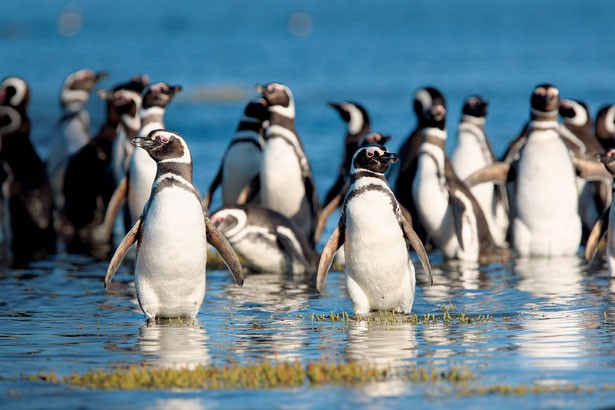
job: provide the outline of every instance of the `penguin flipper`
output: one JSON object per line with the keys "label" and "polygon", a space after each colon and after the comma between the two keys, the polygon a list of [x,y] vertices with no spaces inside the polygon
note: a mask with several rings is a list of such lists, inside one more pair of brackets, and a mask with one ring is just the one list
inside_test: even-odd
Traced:
{"label": "penguin flipper", "polygon": [[216,228],[208,217],[205,218],[207,241],[213,246],[214,246],[224,261],[231,273],[237,285],[242,286],[244,281],[243,269],[239,261],[235,252],[228,241],[220,231]]}
{"label": "penguin flipper", "polygon": [[611,205],[610,204],[598,220],[594,225],[588,237],[585,248],[585,258],[589,263],[593,260],[597,252],[600,243],[606,234],[608,226],[610,209]]}
{"label": "penguin flipper", "polygon": [[312,269],[302,252],[300,244],[296,242],[296,239],[291,236],[289,236],[287,232],[290,229],[282,227],[278,227],[276,230],[277,237],[277,241],[280,246],[283,250],[301,263],[308,272]]}
{"label": "penguin flipper", "polygon": [[250,183],[243,187],[239,194],[235,204],[243,205],[251,201],[256,195],[260,190],[260,176],[258,173],[250,182]]}
{"label": "penguin flipper", "polygon": [[210,185],[206,195],[202,201],[202,205],[205,212],[209,212],[209,207],[211,203],[212,198],[216,190],[222,181],[223,173],[223,168],[221,165],[214,179]]}
{"label": "penguin flipper", "polygon": [[451,209],[457,239],[461,248],[464,249],[464,237],[463,233],[464,215],[466,211],[466,207],[464,203],[460,198],[456,197],[454,190],[449,197],[449,206]]}
{"label": "penguin flipper", "polygon": [[340,222],[333,232],[323,250],[319,261],[316,282],[316,288],[318,293],[322,293],[325,283],[327,275],[336,252],[343,244],[345,239],[345,230]]}
{"label": "penguin flipper", "polygon": [[402,212],[400,219],[401,225],[406,239],[412,248],[414,249],[429,280],[429,284],[433,286],[433,277],[431,268],[427,253],[422,242],[417,234],[412,227],[410,223]]}
{"label": "penguin flipper", "polygon": [[140,230],[142,225],[142,217],[140,217],[135,224],[126,235],[116,250],[110,262],[105,275],[104,287],[107,288],[111,282],[122,260],[126,253],[129,249],[136,241]]}
{"label": "penguin flipper", "polygon": [[111,198],[106,210],[103,222],[99,231],[100,232],[101,240],[106,241],[111,238],[116,218],[127,195],[128,182],[126,176],[124,176],[118,185]]}
{"label": "penguin flipper", "polygon": [[331,199],[329,203],[321,210],[316,227],[314,236],[316,244],[318,243],[326,225],[326,222],[328,218],[339,206],[342,200],[342,196],[346,194],[347,188],[347,183],[338,194]]}
{"label": "penguin flipper", "polygon": [[573,164],[575,168],[577,176],[584,179],[588,181],[602,181],[609,184],[613,183],[613,175],[607,170],[602,162],[595,161],[586,159],[577,158],[573,158]]}
{"label": "penguin flipper", "polygon": [[509,176],[509,172],[511,168],[511,164],[504,162],[499,162],[476,171],[464,180],[465,185],[469,188],[471,188],[477,185],[488,182],[493,182],[499,184],[504,184],[510,180]]}

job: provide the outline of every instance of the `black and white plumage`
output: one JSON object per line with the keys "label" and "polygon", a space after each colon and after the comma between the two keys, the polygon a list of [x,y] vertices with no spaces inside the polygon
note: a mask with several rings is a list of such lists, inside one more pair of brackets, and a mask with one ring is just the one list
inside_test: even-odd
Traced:
{"label": "black and white plumage", "polygon": [[[259,174],[264,144],[264,130],[268,124],[269,112],[266,101],[262,98],[254,98],[244,108],[243,115],[238,124],[234,136],[227,147],[216,175],[209,187],[203,202],[205,208],[209,209],[213,195],[219,186],[222,185],[222,193],[221,197],[223,205],[230,205],[247,201],[259,203],[258,189],[250,186],[259,182]],[[242,193],[247,186],[250,190],[252,198],[242,198]]]}
{"label": "black and white plumage", "polygon": [[82,69],[68,75],[65,79],[60,92],[60,102],[62,110],[62,115],[59,121],[58,130],[51,144],[47,161],[48,171],[54,197],[55,206],[62,216],[64,205],[63,185],[66,167],[70,157],[90,141],[90,116],[86,106],[91,92],[98,82],[107,77],[107,72],[96,72],[89,69]]}
{"label": "black and white plumage", "polygon": [[508,261],[511,256],[507,249],[497,246],[493,240],[484,215],[480,206],[470,191],[455,173],[445,151],[446,137],[446,109],[441,105],[434,105],[426,110],[425,116],[427,120],[424,129],[424,139],[419,149],[417,170],[413,185],[414,202],[421,222],[433,242],[443,253],[446,258],[472,262]]}
{"label": "black and white plumage", "polygon": [[3,214],[8,223],[7,231],[12,253],[12,264],[17,267],[26,265],[29,261],[38,260],[56,252],[56,234],[53,213],[53,199],[46,168],[36,151],[30,140],[30,122],[27,114],[30,92],[26,81],[18,77],[7,77],[0,84],[0,162],[8,176],[3,185]]}
{"label": "black and white plumage", "polygon": [[322,253],[317,275],[317,291],[323,292],[326,276],[335,253],[344,244],[347,286],[356,314],[367,314],[373,310],[390,310],[409,313],[412,307],[415,293],[415,270],[409,254],[410,247],[414,248],[431,283],[433,282],[430,265],[423,245],[409,223],[403,215],[397,202],[384,177],[384,173],[389,166],[398,160],[397,155],[388,152],[385,147],[377,145],[370,145],[356,150],[351,169],[351,187],[346,197],[338,225],[333,232]]}
{"label": "black and white plumage", "polygon": [[265,132],[265,142],[260,169],[260,195],[261,205],[274,210],[291,219],[304,234],[312,246],[315,242],[314,237],[317,222],[320,209],[320,205],[310,166],[301,141],[295,129],[295,107],[294,100],[291,90],[285,85],[278,83],[270,83],[264,86],[258,85],[257,89],[266,101],[270,117],[270,123]]}
{"label": "black and white plumage", "polygon": [[596,115],[595,126],[595,134],[604,149],[609,150],[615,147],[615,105],[609,105],[611,104],[600,107]]}
{"label": "black and white plumage", "polygon": [[[461,121],[458,127],[458,139],[457,144],[451,156],[451,163],[455,172],[459,178],[464,179],[479,169],[489,166],[496,162],[496,158],[486,133],[485,129],[488,101],[482,96],[475,95],[467,98],[463,104]],[[505,246],[509,222],[508,217],[508,202],[505,187],[495,184],[482,184],[471,188],[472,193],[480,205],[495,243],[501,246]]]}
{"label": "black and white plumage", "polygon": [[122,241],[110,262],[105,279],[105,286],[109,285],[123,257],[132,244],[137,242],[135,265],[135,287],[140,306],[148,319],[159,317],[196,317],[202,303],[206,286],[205,274],[208,242],[218,250],[239,285],[243,284],[242,268],[229,243],[204,214],[200,198],[192,182],[192,158],[187,144],[179,134],[165,130],[152,130],[148,136],[133,138],[133,144],[146,150],[157,163],[157,171],[151,195],[145,207],[143,214]]}
{"label": "black and white plumage", "polygon": [[371,124],[369,115],[365,107],[357,102],[347,101],[341,103],[329,102],[328,105],[336,110],[346,125],[346,132],[344,140],[344,152],[338,172],[337,178],[332,186],[327,193],[323,202],[323,207],[326,207],[335,197],[339,195],[348,180],[353,156],[359,145],[361,138],[370,131]]}
{"label": "black and white plumage", "polygon": [[290,220],[277,212],[254,204],[232,205],[223,207],[212,213],[211,218],[212,222],[225,236],[233,248],[245,261],[244,266],[258,272],[266,272],[296,274],[315,273],[317,268],[319,254],[311,248],[303,235]]}

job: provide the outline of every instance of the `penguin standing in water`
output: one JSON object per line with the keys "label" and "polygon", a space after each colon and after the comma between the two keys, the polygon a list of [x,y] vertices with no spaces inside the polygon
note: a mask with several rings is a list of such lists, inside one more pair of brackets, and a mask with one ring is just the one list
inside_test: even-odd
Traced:
{"label": "penguin standing in water", "polygon": [[115,187],[114,181],[109,168],[111,162],[112,146],[117,134],[118,128],[122,123],[127,128],[131,123],[130,119],[137,115],[144,84],[138,77],[125,83],[119,84],[111,91],[99,90],[98,95],[107,102],[107,113],[106,118],[97,135],[78,151],[69,158],[64,179],[65,214],[75,231],[73,235],[67,238],[66,249],[68,253],[85,253],[101,259],[106,259],[110,248],[109,236],[97,236],[96,229],[103,221],[105,213]]}
{"label": "penguin standing in water", "polygon": [[244,266],[258,272],[268,272],[294,274],[315,273],[320,255],[310,247],[304,236],[289,219],[274,211],[254,204],[224,206],[211,214],[211,221],[225,236],[233,248],[246,262]]}
{"label": "penguin standing in water", "polygon": [[[458,127],[458,142],[451,157],[451,163],[455,172],[459,178],[464,179],[476,171],[492,164],[497,160],[485,131],[485,127],[488,103],[486,99],[480,96],[469,96],[463,104],[461,121]],[[480,205],[489,227],[492,236],[496,244],[500,246],[505,246],[508,227],[508,212],[506,191],[503,186],[491,184],[483,184],[470,189],[472,193]]]}
{"label": "penguin standing in water", "polygon": [[327,104],[337,111],[346,125],[346,135],[344,141],[344,154],[339,169],[337,178],[325,197],[323,205],[325,207],[340,193],[348,180],[353,156],[359,146],[360,139],[371,130],[370,118],[367,111],[364,106],[356,102],[347,101],[342,103],[330,102]]}
{"label": "penguin standing in water", "polygon": [[28,84],[19,77],[7,77],[0,84],[0,160],[9,176],[3,186],[5,214],[9,221],[10,239],[13,266],[20,267],[24,266],[30,261],[42,259],[56,252],[56,235],[53,216],[53,199],[46,168],[36,151],[30,140],[30,122],[26,113],[30,94]]}
{"label": "penguin standing in water", "polygon": [[427,122],[425,115],[426,110],[434,105],[440,105],[446,109],[446,103],[444,95],[436,88],[432,87],[425,87],[416,91],[413,101],[413,108],[417,118],[417,124],[413,131],[403,143],[399,150],[400,166],[399,164],[397,175],[392,175],[389,179],[394,181],[393,190],[397,199],[402,206],[409,211],[411,216],[413,225],[422,241],[426,240],[427,234],[419,219],[412,195],[412,188],[416,173],[418,157],[418,152],[423,139],[423,131]]}
{"label": "penguin standing in water", "polygon": [[308,160],[304,151],[303,145],[295,129],[294,123],[295,115],[295,106],[293,96],[289,88],[285,85],[277,83],[270,83],[263,86],[258,84],[257,89],[266,101],[270,116],[270,123],[265,132],[265,146],[263,152],[260,170],[260,199],[263,206],[276,211],[291,219],[304,234],[312,247],[315,242],[314,235],[320,209],[319,201]]}
{"label": "penguin standing in water", "polygon": [[59,122],[59,132],[55,136],[51,146],[48,161],[48,172],[54,196],[54,203],[60,217],[59,223],[64,217],[64,203],[63,186],[66,167],[70,156],[76,152],[90,141],[90,117],[86,106],[92,90],[98,82],[107,77],[107,72],[97,72],[87,69],[83,69],[67,75],[60,93],[60,101],[62,109],[62,116]]}
{"label": "penguin standing in water", "polygon": [[446,137],[446,109],[438,104],[426,109],[425,118],[424,139],[419,150],[417,168],[413,186],[413,196],[419,219],[437,248],[441,250],[446,258],[481,263],[508,261],[511,256],[507,249],[497,246],[492,237],[485,217],[479,204],[470,191],[455,173],[445,151]]}
{"label": "penguin standing in water", "polygon": [[423,245],[407,220],[402,214],[395,198],[386,181],[384,174],[389,165],[398,161],[397,155],[388,152],[385,147],[377,145],[369,145],[357,150],[354,156],[351,169],[351,187],[346,197],[338,225],[333,232],[324,249],[319,264],[316,284],[319,294],[323,291],[327,274],[336,251],[343,245],[346,257],[346,270],[347,287],[356,314],[365,315],[374,310],[391,310],[406,313],[411,312],[415,291],[415,270],[409,254],[409,247],[414,248],[431,283],[433,283],[429,261]]}
{"label": "penguin standing in water", "polygon": [[208,242],[217,249],[229,268],[237,284],[241,286],[243,282],[242,268],[229,243],[204,214],[200,198],[192,182],[193,165],[189,149],[185,141],[179,134],[166,130],[153,130],[148,135],[134,138],[131,143],[146,150],[157,163],[157,171],[151,194],[143,213],[118,247],[110,262],[105,279],[105,286],[108,287],[123,257],[133,243],[137,242],[135,266],[135,288],[140,307],[148,318],[196,317],[205,295],[206,281],[206,263]]}
{"label": "penguin standing in water", "polygon": [[262,152],[264,145],[264,130],[268,124],[269,113],[266,101],[262,98],[256,98],[249,102],[244,109],[243,115],[237,127],[235,135],[229,144],[223,157],[222,162],[214,179],[210,185],[203,202],[205,209],[209,209],[213,195],[218,187],[222,184],[222,205],[230,205],[243,202],[249,199],[255,203],[259,203],[257,187],[252,189],[252,198],[240,198],[243,189],[258,181]]}

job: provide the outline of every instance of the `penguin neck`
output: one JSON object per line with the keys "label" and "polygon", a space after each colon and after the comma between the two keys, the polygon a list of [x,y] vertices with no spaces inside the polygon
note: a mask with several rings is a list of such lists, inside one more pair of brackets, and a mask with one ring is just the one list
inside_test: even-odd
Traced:
{"label": "penguin neck", "polygon": [[294,124],[294,117],[289,117],[278,112],[272,110],[269,122],[270,122],[270,126],[276,125],[294,131],[295,127]]}
{"label": "penguin neck", "polygon": [[481,129],[482,130],[484,130],[486,119],[485,117],[477,117],[463,114],[461,119],[461,123],[464,124],[471,124]]}
{"label": "penguin neck", "polygon": [[61,105],[63,110],[68,113],[77,112],[85,108],[86,105],[89,98],[89,92],[84,90],[78,90],[66,89],[62,91],[61,98]]}
{"label": "penguin neck", "polygon": [[541,111],[531,107],[531,111],[530,122],[539,122],[541,121],[546,122],[557,122],[559,113],[558,109],[550,111]]}
{"label": "penguin neck", "polygon": [[153,106],[151,107],[142,107],[140,111],[141,121],[141,127],[143,128],[150,124],[155,123],[163,124],[165,109],[164,107]]}
{"label": "penguin neck", "polygon": [[236,133],[238,133],[246,131],[260,134],[262,130],[263,126],[263,121],[260,119],[252,117],[248,117],[246,116],[241,119],[236,129]]}
{"label": "penguin neck", "polygon": [[351,184],[356,184],[360,180],[364,178],[373,178],[387,182],[384,174],[378,172],[367,170],[369,169],[361,168],[357,169],[352,166],[350,176],[350,180]]}
{"label": "penguin neck", "polygon": [[446,129],[443,130],[438,128],[432,127],[428,127],[423,130],[424,143],[431,144],[435,145],[439,147],[445,152],[446,146],[446,137],[447,139]]}
{"label": "penguin neck", "polygon": [[169,178],[176,176],[192,185],[193,167],[192,162],[188,163],[180,162],[158,162],[157,167],[156,180],[169,174]]}

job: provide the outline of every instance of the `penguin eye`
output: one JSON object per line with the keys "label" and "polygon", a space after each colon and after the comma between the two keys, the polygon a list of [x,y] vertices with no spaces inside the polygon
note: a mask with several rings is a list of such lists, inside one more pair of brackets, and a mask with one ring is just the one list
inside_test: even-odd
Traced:
{"label": "penguin eye", "polygon": [[169,142],[170,140],[170,139],[167,135],[164,135],[160,136],[160,138],[161,142],[165,144]]}
{"label": "penguin eye", "polygon": [[366,150],[366,156],[369,158],[373,157],[374,154],[373,151],[368,150],[367,152]]}

